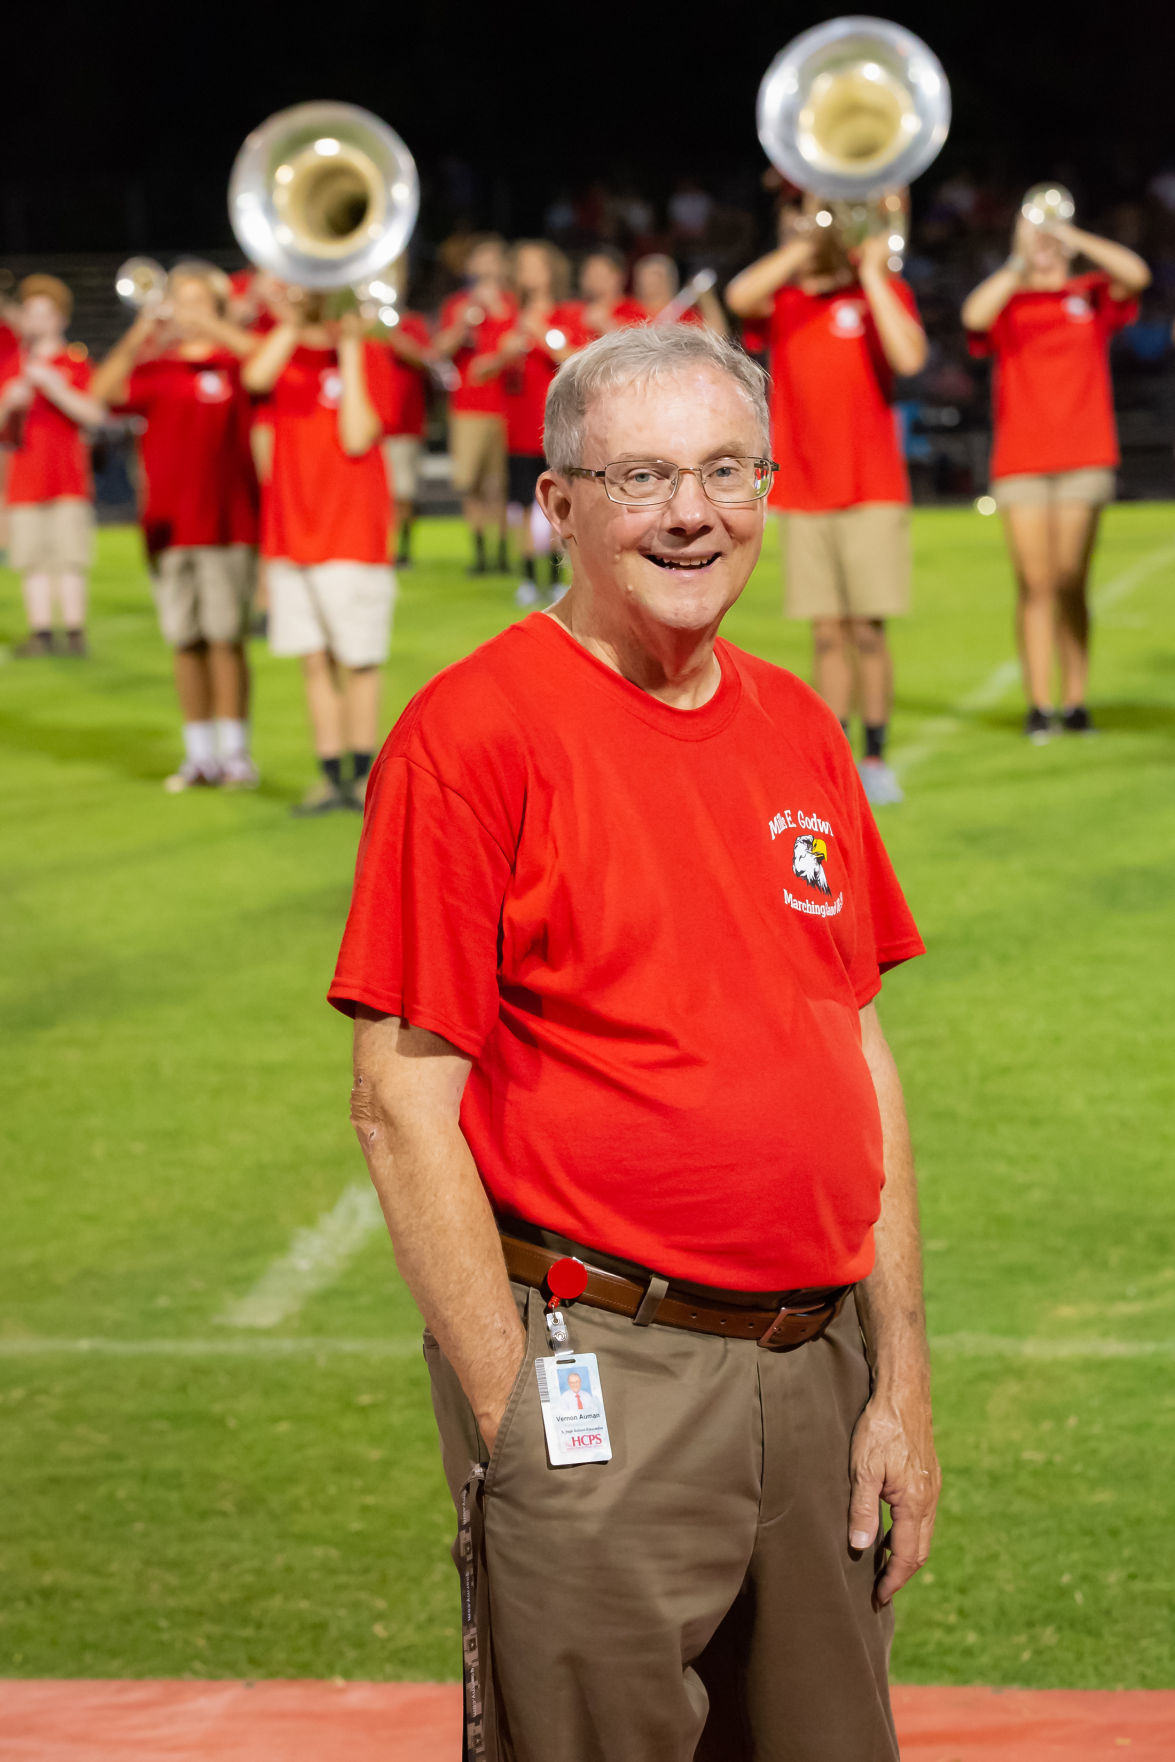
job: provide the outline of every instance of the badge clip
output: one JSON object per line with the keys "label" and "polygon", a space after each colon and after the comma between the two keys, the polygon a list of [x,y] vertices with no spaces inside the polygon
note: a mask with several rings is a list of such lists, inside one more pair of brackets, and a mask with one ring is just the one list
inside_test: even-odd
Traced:
{"label": "badge clip", "polygon": [[572,1351],[569,1327],[560,1304],[571,1304],[581,1296],[587,1285],[588,1273],[584,1263],[573,1257],[562,1257],[549,1268],[543,1283],[543,1288],[547,1301],[544,1319],[550,1342],[557,1355]]}

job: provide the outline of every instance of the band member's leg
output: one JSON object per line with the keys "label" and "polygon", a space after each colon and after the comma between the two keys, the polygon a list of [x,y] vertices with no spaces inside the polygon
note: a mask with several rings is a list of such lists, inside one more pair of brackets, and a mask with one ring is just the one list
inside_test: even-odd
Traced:
{"label": "band member's leg", "polygon": [[37,570],[26,573],[22,579],[23,596],[30,632],[33,636],[46,636],[51,633],[53,621],[53,578],[47,571]]}
{"label": "band member's leg", "polygon": [[352,779],[357,784],[365,780],[379,737],[379,711],[381,687],[380,667],[372,666],[342,669],[344,705],[344,727],[347,750],[352,754],[352,764],[361,767],[361,774]]}
{"label": "band member's leg", "polygon": [[838,616],[813,619],[812,624],[813,648],[813,682],[816,690],[847,730],[852,711],[854,694],[854,659],[851,621]]}
{"label": "band member's leg", "polygon": [[1089,668],[1090,620],[1087,590],[1088,575],[1100,519],[1100,508],[1083,503],[1060,501],[1053,508],[1053,533],[1057,574],[1056,639],[1061,671],[1061,706],[1065,711],[1085,705]]}
{"label": "band member's leg", "polygon": [[885,624],[881,619],[855,618],[851,621],[852,642],[856,655],[860,714],[866,729],[885,729],[890,717],[892,688],[892,659],[887,640]]}
{"label": "band member's leg", "polygon": [[58,575],[58,591],[63,623],[72,653],[84,653],[84,645],[87,605],[87,576],[80,571],[66,570]]}
{"label": "band member's leg", "polygon": [[323,766],[328,760],[340,765],[344,746],[344,700],[334,659],[326,649],[302,656],[303,675],[315,754]]}
{"label": "band member's leg", "polygon": [[1017,584],[1016,624],[1025,696],[1030,709],[1046,710],[1051,706],[1057,596],[1057,565],[1053,547],[1053,516],[1049,505],[1034,503],[1004,507],[1003,518],[1009,551]]}

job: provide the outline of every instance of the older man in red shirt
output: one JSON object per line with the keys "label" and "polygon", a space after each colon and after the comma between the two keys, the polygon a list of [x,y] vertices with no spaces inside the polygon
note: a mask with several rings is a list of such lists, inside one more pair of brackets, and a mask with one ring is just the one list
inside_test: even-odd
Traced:
{"label": "older man in red shirt", "polygon": [[[548,397],[542,503],[573,561],[573,585],[558,606],[518,623],[426,686],[398,722],[373,772],[352,908],[330,996],[355,1019],[354,1120],[407,1283],[422,1311],[445,1467],[459,1512],[466,1615],[467,1754],[525,1762],[677,1762],[774,1756],[823,1762],[897,1758],[886,1680],[891,1598],[927,1556],[936,1494],[912,1161],[899,1081],[874,1009],[882,971],[922,951],[835,717],[799,679],[730,645],[717,632],[758,560],[771,475],[763,375],[741,352],[704,329],[672,326],[611,334],[564,363]],[[574,1370],[585,1409],[560,1401]],[[889,1538],[880,1535],[880,1498],[895,1512]]]}

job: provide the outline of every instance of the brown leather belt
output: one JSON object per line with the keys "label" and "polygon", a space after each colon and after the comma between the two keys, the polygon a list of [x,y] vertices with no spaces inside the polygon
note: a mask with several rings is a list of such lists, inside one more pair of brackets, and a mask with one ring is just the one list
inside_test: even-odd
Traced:
{"label": "brown leather belt", "polygon": [[[579,1301],[591,1307],[645,1322],[714,1335],[756,1340],[759,1346],[772,1350],[788,1350],[817,1338],[831,1324],[851,1286],[784,1292],[778,1309],[742,1308],[733,1294],[715,1293],[715,1302],[675,1293],[671,1285],[658,1297],[654,1287],[587,1264],[587,1285]],[[550,1267],[565,1257],[556,1251],[504,1234],[501,1239],[507,1269],[512,1280],[542,1290]]]}

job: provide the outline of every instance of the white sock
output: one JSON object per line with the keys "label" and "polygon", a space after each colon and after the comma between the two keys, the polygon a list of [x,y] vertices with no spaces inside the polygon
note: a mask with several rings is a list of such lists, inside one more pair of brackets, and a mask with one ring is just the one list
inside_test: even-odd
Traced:
{"label": "white sock", "polygon": [[217,749],[220,759],[225,760],[248,756],[248,724],[242,720],[218,718],[215,724]]}
{"label": "white sock", "polygon": [[183,732],[186,757],[193,764],[205,769],[215,766],[215,725],[212,721],[184,723]]}

